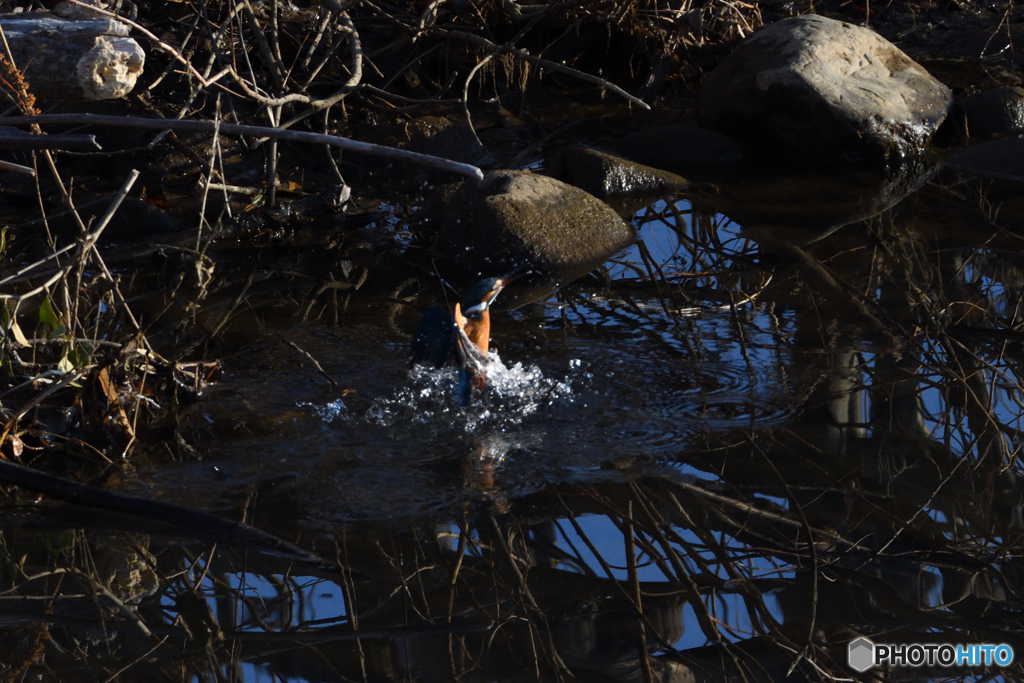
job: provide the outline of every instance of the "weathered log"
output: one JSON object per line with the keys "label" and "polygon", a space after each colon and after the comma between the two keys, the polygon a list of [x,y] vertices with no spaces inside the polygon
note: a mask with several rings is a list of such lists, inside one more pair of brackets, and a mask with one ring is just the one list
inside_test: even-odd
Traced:
{"label": "weathered log", "polygon": [[0,25],[17,67],[21,69],[32,93],[41,98],[101,100],[121,98],[131,91],[144,66],[145,54],[140,45],[128,36],[128,27],[114,20],[98,19],[83,21],[69,21],[53,16],[49,11],[0,15]]}

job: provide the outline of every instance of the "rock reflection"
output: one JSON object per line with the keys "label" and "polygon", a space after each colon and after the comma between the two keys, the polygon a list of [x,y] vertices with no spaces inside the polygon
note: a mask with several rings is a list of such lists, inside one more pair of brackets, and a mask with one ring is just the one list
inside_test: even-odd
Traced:
{"label": "rock reflection", "polygon": [[711,209],[729,216],[752,235],[771,229],[767,234],[780,241],[804,244],[813,238],[806,231],[814,231],[819,239],[842,227],[871,218],[892,207],[924,184],[937,170],[935,163],[923,158],[917,158],[886,167],[856,170],[819,168],[760,168],[743,178],[725,179],[715,183],[697,183],[691,186],[695,206],[700,209]]}

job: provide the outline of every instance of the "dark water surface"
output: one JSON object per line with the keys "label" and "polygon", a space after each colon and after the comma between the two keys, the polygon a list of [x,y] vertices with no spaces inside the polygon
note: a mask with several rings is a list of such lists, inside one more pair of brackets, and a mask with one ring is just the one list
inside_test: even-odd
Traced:
{"label": "dark water surface", "polygon": [[[304,681],[757,680],[851,678],[846,645],[862,634],[879,643],[1007,643],[1023,656],[1020,449],[1024,442],[1020,265],[1024,236],[1019,186],[914,170],[832,178],[823,173],[693,185],[688,193],[645,201],[633,216],[641,241],[583,279],[513,311],[496,304],[492,335],[505,369],[467,410],[453,407],[455,374],[406,370],[407,348],[422,302],[396,308],[356,298],[344,323],[267,324],[260,316],[239,316],[234,332],[248,341],[227,358],[219,381],[181,416],[180,429],[199,457],[140,467],[120,482],[126,491],[240,518],[319,553],[326,563],[315,568],[229,548],[146,535],[159,585],[138,607],[155,639],[131,631],[73,630],[105,675],[131,664],[127,677]],[[948,668],[897,669],[892,678],[998,680],[1009,672],[983,666]],[[307,360],[278,341],[280,332],[319,361],[340,387],[330,387]]]}

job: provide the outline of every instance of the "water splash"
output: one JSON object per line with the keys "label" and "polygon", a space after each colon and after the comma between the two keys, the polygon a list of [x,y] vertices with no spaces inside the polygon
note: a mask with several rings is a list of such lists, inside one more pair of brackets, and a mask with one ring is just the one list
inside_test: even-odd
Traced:
{"label": "water splash", "polygon": [[347,408],[340,398],[322,405],[306,402],[297,402],[296,406],[300,408],[310,408],[323,422],[328,424],[332,422],[341,415],[347,412]]}
{"label": "water splash", "polygon": [[492,363],[487,370],[484,391],[475,393],[473,402],[466,408],[455,407],[458,376],[456,368],[434,369],[420,366],[411,370],[408,376],[408,385],[398,390],[394,396],[377,398],[366,412],[365,417],[368,422],[386,427],[404,423],[423,424],[460,424],[466,433],[474,433],[483,428],[502,429],[519,424],[542,407],[573,400],[572,379],[581,364],[577,361],[570,362],[570,374],[561,379],[546,378],[537,365],[524,366],[521,362],[507,368],[496,353],[490,353]]}

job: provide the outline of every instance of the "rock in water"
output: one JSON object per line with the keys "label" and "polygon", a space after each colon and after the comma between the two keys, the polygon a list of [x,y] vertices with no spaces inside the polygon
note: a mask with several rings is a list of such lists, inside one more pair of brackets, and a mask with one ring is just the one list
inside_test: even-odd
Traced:
{"label": "rock in water", "polygon": [[982,92],[966,98],[954,106],[953,110],[959,116],[963,134],[967,137],[976,138],[987,138],[1003,134],[1016,133],[1024,129],[1024,89],[1017,87],[1001,87]]}
{"label": "rock in water", "polygon": [[689,183],[686,179],[673,173],[646,165],[599,150],[573,143],[562,150],[558,160],[560,173],[555,173],[564,181],[587,192],[596,197],[605,198],[631,194],[664,194],[682,189]]}
{"label": "rock in water", "polygon": [[434,211],[442,221],[434,248],[468,275],[492,274],[529,262],[540,271],[566,280],[588,270],[631,243],[635,238],[634,229],[616,214],[608,205],[582,190],[552,178],[523,171],[494,171],[486,174],[483,181],[464,181],[446,189],[435,202]]}
{"label": "rock in water", "polygon": [[1024,138],[1014,138],[1010,139],[998,139],[958,150],[945,159],[944,166],[968,174],[983,177],[1015,181],[1024,181]]}
{"label": "rock in water", "polygon": [[945,117],[951,102],[951,90],[893,45],[869,29],[815,15],[788,18],[765,27],[740,44],[711,74],[698,105],[698,119],[705,125],[750,142],[775,147],[781,151],[819,161],[846,162],[912,155],[921,149]]}

